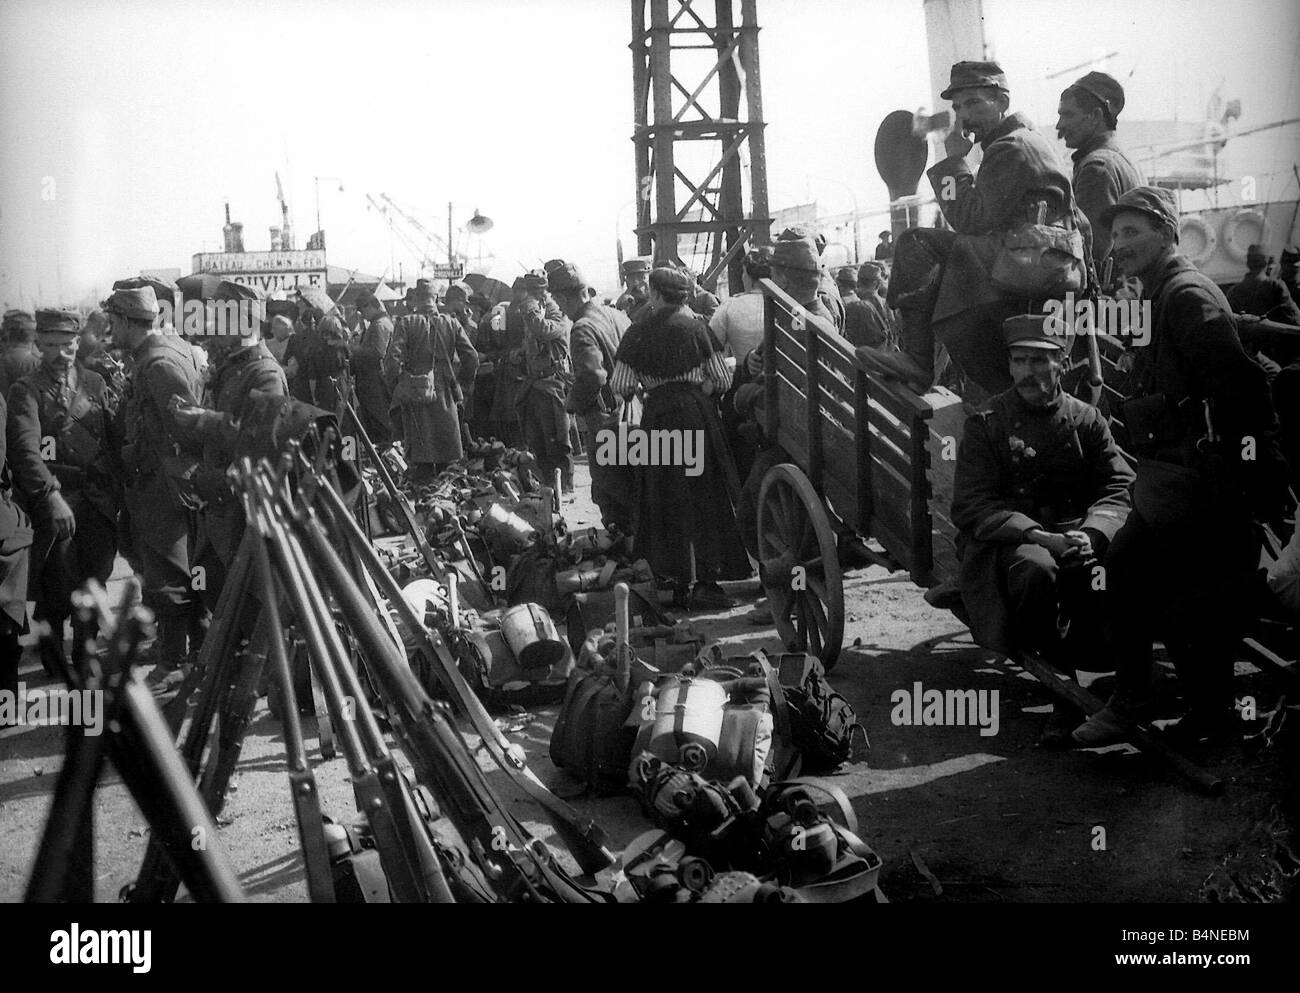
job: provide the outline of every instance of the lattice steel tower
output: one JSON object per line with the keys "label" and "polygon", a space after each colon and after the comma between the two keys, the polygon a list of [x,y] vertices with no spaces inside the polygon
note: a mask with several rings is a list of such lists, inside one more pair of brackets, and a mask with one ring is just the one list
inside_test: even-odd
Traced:
{"label": "lattice steel tower", "polygon": [[728,272],[731,291],[739,291],[743,255],[748,244],[767,244],[769,226],[756,9],[756,0],[714,0],[712,25],[695,8],[708,0],[632,0],[634,88],[638,252],[662,260],[682,261],[683,251],[705,270],[704,283],[713,288],[723,270]]}

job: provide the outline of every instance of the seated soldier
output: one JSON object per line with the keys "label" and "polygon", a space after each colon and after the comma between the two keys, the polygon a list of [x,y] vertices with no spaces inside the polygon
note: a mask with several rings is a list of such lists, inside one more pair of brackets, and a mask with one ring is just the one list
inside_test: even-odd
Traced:
{"label": "seated soldier", "polygon": [[[1134,474],[1113,439],[1105,419],[1097,409],[1063,391],[1060,382],[1066,337],[1051,327],[1045,315],[1020,315],[1003,323],[1013,388],[991,399],[989,408],[969,418],[958,452],[951,519],[959,529],[960,587],[973,635],[977,643],[1006,655],[1019,648],[1037,651],[1062,669],[1094,668],[1101,595],[1094,568],[1128,515]],[[1071,731],[1081,720],[1079,711],[1058,702],[1040,741],[1045,747],[1069,747]]]}

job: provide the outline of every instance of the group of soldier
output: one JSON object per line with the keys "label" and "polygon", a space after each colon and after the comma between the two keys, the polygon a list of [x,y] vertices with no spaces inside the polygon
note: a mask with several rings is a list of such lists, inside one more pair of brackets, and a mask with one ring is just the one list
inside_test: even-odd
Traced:
{"label": "group of soldier", "polygon": [[[967,423],[958,455],[952,510],[959,533],[961,602],[978,642],[1001,651],[1036,650],[1064,670],[1115,671],[1117,686],[1106,708],[1088,718],[1070,706],[1057,705],[1041,739],[1047,746],[1102,745],[1124,739],[1129,722],[1154,717],[1161,704],[1152,644],[1162,640],[1178,673],[1187,712],[1173,732],[1187,742],[1230,739],[1241,734],[1231,692],[1235,647],[1259,602],[1260,521],[1280,528],[1288,506],[1289,471],[1279,449],[1279,427],[1264,367],[1243,349],[1229,299],[1178,250],[1179,216],[1171,193],[1147,185],[1113,138],[1124,97],[1120,83],[1102,73],[1090,72],[1061,93],[1057,131],[1074,152],[1073,176],[1066,173],[1050,144],[1022,115],[1010,112],[1007,79],[996,62],[955,64],[947,91],[957,119],[942,160],[928,172],[948,229],[911,229],[899,237],[888,297],[899,321],[900,350],[858,349],[867,365],[924,391],[933,381],[936,344],[943,345],[982,407]],[[1054,324],[1042,301],[1000,287],[992,274],[1009,231],[1036,222],[1082,233],[1084,282],[1096,282],[1109,259],[1149,309],[1149,338],[1128,348],[1132,366],[1123,401],[1112,404],[1113,421],[1062,389],[1061,376],[1076,342]],[[969,132],[984,150],[977,178],[966,161]]]}
{"label": "group of soldier", "polygon": [[[1242,349],[1228,298],[1178,251],[1179,217],[1170,193],[1148,186],[1114,139],[1124,89],[1105,73],[1089,72],[1061,93],[1057,131],[1074,154],[1070,175],[1045,136],[1011,108],[1006,76],[995,62],[961,62],[946,92],[957,122],[930,177],[945,224],[906,231],[874,261],[828,273],[817,235],[794,228],[744,258],[744,291],[720,303],[680,264],[633,259],[621,267],[626,289],[614,305],[602,301],[577,266],[557,258],[515,280],[509,298],[496,303],[457,281],[440,296],[431,280],[419,280],[394,318],[372,292],[362,292],[349,318],[331,300],[302,295],[297,320],[274,317],[269,348],[259,329],[205,341],[208,377],[194,348],[161,322],[155,285],[143,279],[119,282],[93,329],[65,310],[5,315],[6,349],[0,360],[6,494],[0,512],[0,658],[16,660],[26,598],[36,600],[34,619],[63,630],[73,589],[89,578],[106,581],[120,550],[141,575],[145,602],[159,618],[157,689],[164,693],[181,678],[177,664],[197,647],[242,531],[243,515],[226,478],[240,425],[258,397],[293,397],[362,427],[379,447],[401,440],[413,483],[426,481],[486,436],[529,448],[544,480],[572,492],[575,447],[624,422],[701,433],[708,449],[703,476],[687,481],[679,468],[639,469],[591,458],[592,495],[608,528],[630,533],[682,605],[730,603],[717,580],[747,577],[754,483],[762,473],[761,439],[763,278],[845,335],[865,366],[923,392],[935,381],[937,356],[946,353],[980,411],[969,420],[958,455],[952,519],[959,529],[962,603],[978,641],[1001,651],[1035,649],[1064,669],[1117,670],[1118,687],[1108,708],[1091,718],[1059,705],[1043,737],[1047,745],[1108,743],[1154,704],[1152,642],[1162,637],[1179,671],[1189,708],[1183,734],[1195,739],[1232,731],[1232,652],[1248,616],[1259,547],[1255,521],[1281,522],[1289,481],[1265,370]],[[991,275],[1008,231],[1033,222],[1077,233],[1085,286],[1114,264],[1153,314],[1149,344],[1133,349],[1128,394],[1114,422],[1061,387],[1074,340],[1054,329],[1036,301],[1000,288]],[[1253,250],[1246,305],[1284,303]],[[249,288],[222,282],[216,297],[261,303]],[[977,177],[967,160],[974,138],[984,151]],[[104,347],[103,321],[122,365]]]}

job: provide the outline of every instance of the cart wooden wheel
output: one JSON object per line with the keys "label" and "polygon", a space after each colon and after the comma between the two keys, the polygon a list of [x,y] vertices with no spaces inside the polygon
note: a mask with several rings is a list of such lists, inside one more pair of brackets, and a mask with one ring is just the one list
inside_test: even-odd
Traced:
{"label": "cart wooden wheel", "polygon": [[793,464],[778,464],[769,470],[763,480],[758,503],[758,538],[760,577],[767,594],[776,628],[788,651],[805,651],[818,657],[827,671],[833,667],[840,652],[844,626],[843,586],[835,534],[820,498],[803,472]]}

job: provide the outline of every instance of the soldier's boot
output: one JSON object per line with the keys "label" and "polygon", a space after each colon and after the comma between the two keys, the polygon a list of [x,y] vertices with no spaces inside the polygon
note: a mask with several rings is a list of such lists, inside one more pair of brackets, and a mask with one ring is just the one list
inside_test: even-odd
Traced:
{"label": "soldier's boot", "polygon": [[53,653],[42,651],[40,655],[41,664],[47,676],[57,679],[63,679],[67,657],[65,649],[63,617],[52,616],[46,603],[37,602],[32,614],[32,622],[39,628],[48,628],[49,632],[48,637]]}
{"label": "soldier's boot", "polygon": [[188,654],[190,614],[189,607],[182,610],[159,611],[157,615],[157,635],[156,639],[158,662],[147,678],[146,683],[159,705],[173,698],[187,675],[187,667],[183,664]]}

